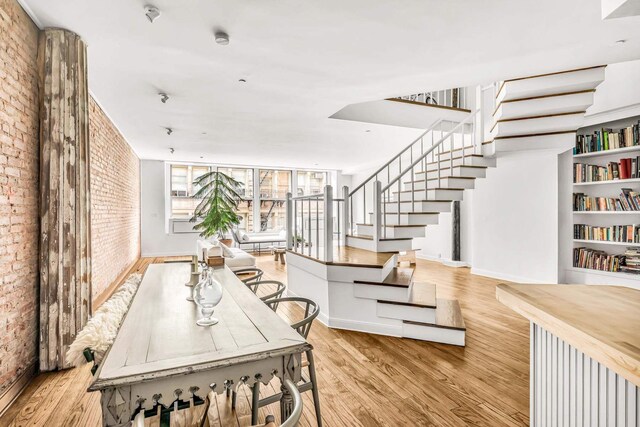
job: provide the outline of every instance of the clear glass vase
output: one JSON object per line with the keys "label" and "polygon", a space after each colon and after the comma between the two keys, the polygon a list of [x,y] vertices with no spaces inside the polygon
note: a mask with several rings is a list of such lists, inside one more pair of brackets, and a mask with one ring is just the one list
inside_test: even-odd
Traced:
{"label": "clear glass vase", "polygon": [[207,268],[203,273],[203,279],[193,288],[193,295],[194,301],[199,308],[203,317],[195,323],[200,326],[209,326],[217,324],[219,320],[213,316],[214,311],[214,307],[218,305],[222,298],[223,294],[222,284],[214,279],[212,272]]}

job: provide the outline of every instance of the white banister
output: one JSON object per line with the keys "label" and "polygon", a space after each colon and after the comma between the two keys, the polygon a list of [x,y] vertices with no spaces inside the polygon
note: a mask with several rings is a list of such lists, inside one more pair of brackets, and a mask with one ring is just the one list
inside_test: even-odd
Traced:
{"label": "white banister", "polygon": [[286,246],[289,250],[293,249],[293,236],[295,232],[294,223],[294,215],[293,206],[292,193],[287,191],[286,198],[286,216],[287,238]]}
{"label": "white banister", "polygon": [[350,228],[350,223],[349,225],[350,217],[349,189],[349,186],[343,186],[342,189],[343,206],[342,215],[342,225],[340,239],[341,244],[346,244],[346,237],[349,232]]}
{"label": "white banister", "polygon": [[325,262],[333,262],[333,190],[330,185],[326,185],[324,189],[324,233],[325,231],[324,258]]}
{"label": "white banister", "polygon": [[381,235],[382,203],[384,202],[382,196],[382,185],[380,181],[374,181],[373,204],[373,221],[372,219],[373,227],[373,241],[377,243],[379,240]]}

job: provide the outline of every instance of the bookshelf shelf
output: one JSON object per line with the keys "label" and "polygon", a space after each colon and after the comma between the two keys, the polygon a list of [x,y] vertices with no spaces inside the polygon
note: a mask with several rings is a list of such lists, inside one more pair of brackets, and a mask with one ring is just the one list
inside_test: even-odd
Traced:
{"label": "bookshelf shelf", "polygon": [[580,273],[589,273],[618,278],[627,278],[631,279],[640,280],[640,274],[636,274],[624,272],[613,272],[593,269],[576,267],[572,267],[568,270],[574,271]]}
{"label": "bookshelf shelf", "polygon": [[617,154],[622,153],[636,152],[640,152],[640,145],[637,146],[627,147],[617,149],[600,151],[585,153],[577,154],[572,157],[576,158],[586,158],[604,156]]}
{"label": "bookshelf shelf", "polygon": [[640,211],[573,211],[573,214],[588,215],[613,215],[611,214],[620,215],[618,214],[627,215],[640,215]]}
{"label": "bookshelf shelf", "polygon": [[615,245],[620,246],[635,247],[640,247],[640,243],[619,242],[609,241],[589,240],[577,239],[573,239],[574,244],[575,243],[588,244],[592,244]]}
{"label": "bookshelf shelf", "polygon": [[616,184],[624,186],[624,185],[640,183],[640,178],[634,178],[630,179],[623,179],[602,181],[582,182],[574,182],[573,185],[576,186],[600,185],[605,185]]}

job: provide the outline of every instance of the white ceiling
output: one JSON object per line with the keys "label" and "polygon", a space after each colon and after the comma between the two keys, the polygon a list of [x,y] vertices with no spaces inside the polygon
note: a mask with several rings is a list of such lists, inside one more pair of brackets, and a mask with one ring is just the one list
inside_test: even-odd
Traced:
{"label": "white ceiling", "polygon": [[[640,16],[602,21],[600,0],[322,0],[302,2],[298,0],[150,0],[163,14],[151,25],[144,15],[144,0],[21,0],[43,26],[56,26],[78,32],[89,44],[90,89],[141,158],[344,169],[349,172],[382,162],[409,142],[420,130],[337,120],[327,118],[349,104],[422,91],[491,82],[500,79],[640,58]],[[212,37],[217,27],[230,33],[231,44],[219,47]],[[172,98],[163,105],[156,93],[166,91]],[[175,129],[171,136],[166,135],[165,126]]]}

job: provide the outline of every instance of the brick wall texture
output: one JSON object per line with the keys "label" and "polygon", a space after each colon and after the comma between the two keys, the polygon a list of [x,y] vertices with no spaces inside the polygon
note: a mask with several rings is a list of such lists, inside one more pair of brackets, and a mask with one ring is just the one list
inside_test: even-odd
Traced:
{"label": "brick wall texture", "polygon": [[0,394],[19,377],[21,373],[36,361],[38,333],[37,322],[39,309],[37,303],[39,222],[38,215],[39,137],[37,62],[38,29],[14,0],[0,0]]}
{"label": "brick wall texture", "polygon": [[91,202],[92,296],[94,300],[126,269],[140,257],[140,161],[126,141],[95,101],[90,98],[90,163],[91,173],[90,180]]}
{"label": "brick wall texture", "polygon": [[[38,268],[39,216],[38,212],[39,138],[37,57],[38,29],[15,0],[0,0],[0,396],[28,368],[36,362],[38,343]],[[95,300],[126,269],[140,256],[139,160],[122,136],[94,100],[90,99],[90,139],[92,255],[92,295]]]}

